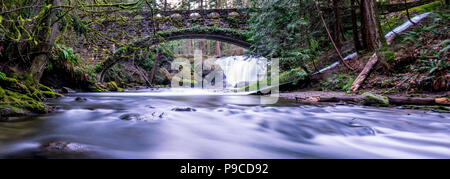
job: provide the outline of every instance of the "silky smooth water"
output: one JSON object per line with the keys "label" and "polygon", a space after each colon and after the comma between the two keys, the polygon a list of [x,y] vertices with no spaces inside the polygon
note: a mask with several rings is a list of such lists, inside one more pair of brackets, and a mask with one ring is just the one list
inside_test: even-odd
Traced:
{"label": "silky smooth water", "polygon": [[[348,105],[334,105],[318,106],[302,105],[283,100],[274,105],[258,105],[259,96],[231,95],[209,93],[199,90],[162,90],[146,90],[124,93],[81,93],[50,101],[49,104],[57,107],[58,111],[47,115],[25,118],[7,122],[0,122],[0,158],[196,158],[352,158],[450,158],[450,115],[446,113],[439,113],[391,108],[379,108]],[[64,150],[60,152],[46,151],[42,145],[55,141],[63,141],[74,145],[68,151]],[[77,101],[77,96],[86,99]]]}
{"label": "silky smooth water", "polygon": [[233,88],[237,85],[242,82],[251,83],[256,82],[262,79],[266,79],[266,76],[268,61],[266,58],[246,55],[247,56],[235,56],[223,57],[216,60],[215,64],[219,65],[223,71],[226,78],[227,88]]}

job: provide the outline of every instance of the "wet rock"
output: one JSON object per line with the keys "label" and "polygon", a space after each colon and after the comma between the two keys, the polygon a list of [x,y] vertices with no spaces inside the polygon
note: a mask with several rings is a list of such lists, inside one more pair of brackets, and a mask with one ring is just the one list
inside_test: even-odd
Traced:
{"label": "wet rock", "polygon": [[152,115],[152,117],[156,117],[161,119],[164,118],[165,113],[163,112],[161,113],[157,112],[153,112]]}
{"label": "wet rock", "polygon": [[67,87],[62,87],[61,92],[64,93],[74,93],[77,92]]}
{"label": "wet rock", "polygon": [[87,146],[85,146],[81,144],[63,141],[52,141],[47,143],[46,143],[41,146],[39,151],[42,152],[58,152],[77,153],[84,152],[88,151]]}
{"label": "wet rock", "polygon": [[385,107],[389,106],[389,99],[385,96],[384,96],[369,92],[367,92],[362,95],[362,97],[361,104],[369,106],[381,106]]}
{"label": "wet rock", "polygon": [[175,107],[177,108],[173,108],[172,111],[183,112],[195,112],[196,110],[196,109],[189,107]]}
{"label": "wet rock", "polygon": [[132,121],[137,121],[141,119],[141,115],[136,113],[131,113],[129,114],[125,114],[119,117],[121,120]]}
{"label": "wet rock", "polygon": [[145,114],[131,113],[130,113],[122,115],[119,117],[121,120],[130,121],[140,121],[151,122],[164,119],[165,115],[167,115],[163,112],[156,111]]}
{"label": "wet rock", "polygon": [[76,96],[75,101],[80,102],[88,101],[87,100],[87,98],[77,97]]}

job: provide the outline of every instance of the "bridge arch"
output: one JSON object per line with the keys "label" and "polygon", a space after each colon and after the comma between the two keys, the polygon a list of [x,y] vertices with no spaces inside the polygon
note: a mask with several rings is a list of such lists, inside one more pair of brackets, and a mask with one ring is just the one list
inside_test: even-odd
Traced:
{"label": "bridge arch", "polygon": [[249,39],[249,33],[245,31],[241,31],[233,29],[222,28],[212,27],[202,27],[198,26],[196,27],[180,29],[173,29],[165,31],[158,32],[158,36],[163,38],[154,38],[153,36],[149,36],[142,39],[136,41],[126,46],[121,48],[111,56],[103,62],[101,66],[100,77],[100,82],[103,83],[106,72],[112,67],[119,62],[127,58],[130,54],[134,53],[134,49],[137,47],[150,47],[164,42],[177,40],[188,39],[200,39],[215,40],[232,44],[240,47],[247,48],[251,47],[251,42]]}

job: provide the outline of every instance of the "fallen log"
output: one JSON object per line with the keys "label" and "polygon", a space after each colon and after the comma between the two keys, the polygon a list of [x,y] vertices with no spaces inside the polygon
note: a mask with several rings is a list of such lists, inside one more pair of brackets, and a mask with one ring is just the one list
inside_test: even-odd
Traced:
{"label": "fallen log", "polygon": [[401,105],[444,105],[448,106],[450,105],[449,100],[448,98],[426,98],[408,97],[394,97],[390,96],[392,97],[388,97],[390,104]]}
{"label": "fallen log", "polygon": [[[450,106],[450,102],[449,98],[426,98],[410,97],[406,97],[388,96],[389,104],[398,105],[439,105]],[[296,97],[296,101],[300,103],[308,104],[329,103],[346,102],[355,103],[359,103],[363,100],[364,96],[342,96],[326,97],[314,96],[312,97],[306,98],[302,98]]]}
{"label": "fallen log", "polygon": [[339,96],[337,97],[320,97],[318,101],[319,102],[358,102],[359,100],[359,98],[358,97],[346,96]]}
{"label": "fallen log", "polygon": [[372,69],[378,61],[378,57],[376,53],[374,53],[370,58],[366,65],[365,66],[363,70],[355,80],[352,85],[351,88],[353,92],[355,92],[359,89],[361,85],[370,73]]}

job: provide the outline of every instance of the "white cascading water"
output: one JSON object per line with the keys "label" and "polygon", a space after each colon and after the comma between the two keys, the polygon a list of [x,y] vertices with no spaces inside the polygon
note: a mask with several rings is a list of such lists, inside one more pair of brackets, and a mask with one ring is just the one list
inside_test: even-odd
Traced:
{"label": "white cascading water", "polygon": [[215,63],[220,66],[223,71],[225,76],[224,80],[225,80],[227,84],[227,88],[235,88],[239,84],[244,82],[248,84],[255,82],[262,79],[266,75],[267,71],[267,59],[262,57],[248,56],[232,56],[226,57],[218,58]]}

